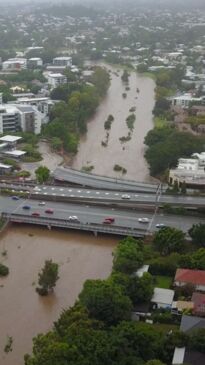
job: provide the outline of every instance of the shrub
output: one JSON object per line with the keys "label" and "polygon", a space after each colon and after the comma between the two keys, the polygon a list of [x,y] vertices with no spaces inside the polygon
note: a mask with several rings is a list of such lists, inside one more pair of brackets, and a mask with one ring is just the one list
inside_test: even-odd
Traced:
{"label": "shrub", "polygon": [[8,267],[0,263],[0,276],[7,276],[9,274],[9,270]]}

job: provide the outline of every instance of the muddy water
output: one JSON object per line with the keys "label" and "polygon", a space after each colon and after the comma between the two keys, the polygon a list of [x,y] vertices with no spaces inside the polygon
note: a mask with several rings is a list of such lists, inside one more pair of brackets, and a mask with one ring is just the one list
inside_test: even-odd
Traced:
{"label": "muddy water", "polygon": [[[112,252],[117,240],[113,238],[105,237],[100,236],[96,238],[91,234],[85,234],[73,233],[66,231],[48,231],[48,230],[30,226],[20,227],[14,226],[0,238],[0,248],[1,262],[4,262],[10,269],[10,273],[8,277],[0,280],[0,365],[23,365],[23,356],[26,352],[30,352],[32,347],[32,338],[40,332],[44,332],[50,329],[54,320],[58,318],[62,309],[73,305],[81,290],[84,281],[89,278],[105,278],[110,274],[112,263]],[[60,264],[59,274],[60,278],[55,289],[55,293],[47,298],[39,297],[35,290],[38,274],[42,267],[46,259],[52,259]],[[5,355],[4,348],[8,336],[12,336],[13,340],[13,351]],[[7,258],[2,256],[3,250],[7,250]]]}
{"label": "muddy water", "polygon": [[[111,71],[111,84],[106,97],[99,107],[94,117],[88,124],[88,131],[86,136],[82,138],[77,155],[73,162],[73,168],[80,169],[84,166],[94,166],[92,172],[97,174],[115,177],[121,177],[121,173],[113,171],[114,164],[117,164],[127,169],[127,174],[122,176],[126,179],[133,179],[137,181],[151,181],[149,174],[148,167],[144,158],[144,151],[145,147],[143,143],[145,136],[149,130],[153,128],[152,111],[154,104],[154,92],[155,84],[153,80],[149,78],[140,76],[133,72],[131,72],[129,80],[129,91],[125,90],[126,85],[121,82],[122,69],[117,76],[116,71],[117,69],[106,66]],[[122,144],[119,138],[128,134],[129,130],[126,124],[126,117],[130,114],[129,110],[133,107],[136,107],[136,120],[134,125],[134,129],[131,140]],[[115,117],[109,134],[108,147],[103,147],[100,141],[105,140],[106,134],[104,127],[104,123],[110,113]],[[127,93],[127,99],[122,97],[122,93]],[[141,91],[137,94],[137,88]]]}

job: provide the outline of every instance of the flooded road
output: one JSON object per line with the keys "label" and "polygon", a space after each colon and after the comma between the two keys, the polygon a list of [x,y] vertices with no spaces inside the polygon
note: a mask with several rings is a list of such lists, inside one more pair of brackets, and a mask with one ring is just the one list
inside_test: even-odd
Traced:
{"label": "flooded road", "polygon": [[[79,170],[83,167],[89,166],[93,166],[92,172],[100,175],[104,175],[118,178],[121,177],[138,181],[150,182],[152,179],[149,175],[148,167],[144,157],[144,138],[149,130],[153,128],[152,111],[155,102],[154,97],[155,82],[149,78],[137,75],[135,71],[130,73],[128,86],[121,81],[122,69],[117,73],[117,69],[110,66],[105,67],[110,70],[111,84],[106,97],[100,105],[94,117],[88,124],[88,128],[87,135],[83,137],[79,146],[79,150],[73,162],[72,167]],[[134,128],[129,141],[122,143],[119,138],[127,136],[129,131],[126,123],[126,119],[131,113],[130,108],[137,108],[134,112],[136,119],[134,124]],[[109,134],[107,147],[103,147],[101,143],[106,140],[106,131],[104,128],[104,123],[110,113],[114,117]],[[114,172],[113,167],[117,164],[126,169],[127,173],[122,176],[120,172]],[[121,95],[124,93],[128,94],[126,98]],[[129,86],[129,90],[125,89]]]}
{"label": "flooded road", "polygon": [[[79,294],[86,279],[105,278],[110,274],[112,265],[112,252],[117,242],[117,239],[102,236],[96,237],[90,234],[55,230],[51,231],[41,228],[26,226],[13,226],[0,237],[0,261],[9,267],[10,272],[7,278],[0,278],[0,365],[23,365],[23,356],[26,352],[30,352],[32,347],[32,338],[39,333],[49,330],[63,309],[73,305]],[[40,297],[35,291],[39,272],[43,266],[46,259],[51,259],[59,264],[59,279],[56,286],[54,294],[47,297]],[[7,336],[11,336],[13,340],[12,351],[7,354],[3,351],[7,341]],[[6,256],[1,255],[4,252],[8,252]]]}

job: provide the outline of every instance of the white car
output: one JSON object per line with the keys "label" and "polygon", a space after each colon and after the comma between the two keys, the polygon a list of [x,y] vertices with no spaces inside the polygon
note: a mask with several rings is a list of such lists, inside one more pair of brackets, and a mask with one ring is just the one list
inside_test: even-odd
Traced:
{"label": "white car", "polygon": [[77,216],[69,216],[68,219],[68,221],[73,222],[79,223],[80,222]]}
{"label": "white car", "polygon": [[138,222],[143,223],[149,223],[150,220],[147,218],[140,218],[139,217]]}
{"label": "white car", "polygon": [[41,206],[45,206],[45,202],[41,201],[40,201],[38,205]]}
{"label": "white car", "polygon": [[123,199],[130,199],[131,198],[130,195],[126,194],[125,194],[120,197]]}

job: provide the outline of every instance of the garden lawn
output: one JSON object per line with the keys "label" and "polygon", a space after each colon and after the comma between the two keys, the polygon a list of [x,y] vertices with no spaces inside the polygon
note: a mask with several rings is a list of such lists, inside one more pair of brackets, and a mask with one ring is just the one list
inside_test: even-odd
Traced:
{"label": "garden lawn", "polygon": [[168,276],[162,276],[156,275],[158,276],[154,276],[154,277],[156,281],[156,282],[155,286],[161,288],[169,289],[173,281],[173,278]]}

